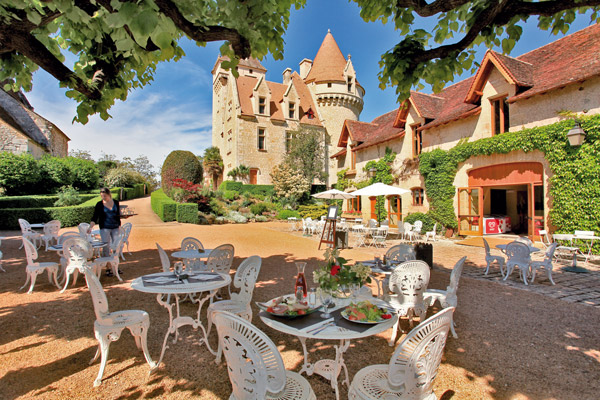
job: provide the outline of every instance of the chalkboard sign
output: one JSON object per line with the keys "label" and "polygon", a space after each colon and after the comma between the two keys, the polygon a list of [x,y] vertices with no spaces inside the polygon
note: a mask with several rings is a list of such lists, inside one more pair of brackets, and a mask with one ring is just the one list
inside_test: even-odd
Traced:
{"label": "chalkboard sign", "polygon": [[327,220],[336,220],[337,218],[337,216],[338,206],[329,206],[328,212],[327,215]]}

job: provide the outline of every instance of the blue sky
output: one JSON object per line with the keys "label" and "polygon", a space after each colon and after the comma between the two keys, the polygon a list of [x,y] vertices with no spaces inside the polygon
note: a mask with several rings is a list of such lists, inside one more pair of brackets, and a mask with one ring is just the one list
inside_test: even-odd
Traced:
{"label": "blue sky", "polygon": [[[183,44],[187,56],[177,63],[163,63],[158,68],[152,84],[141,90],[133,91],[126,102],[117,102],[109,112],[114,117],[105,122],[96,116],[92,117],[87,125],[71,124],[77,105],[65,96],[57,81],[42,70],[35,74],[33,91],[26,94],[36,112],[53,122],[70,137],[69,150],[88,150],[96,160],[104,153],[116,155],[120,159],[126,156],[134,158],[145,154],[157,170],[171,150],[188,150],[200,155],[211,143],[212,79],[210,72],[216,60],[221,43],[209,43],[203,49],[188,41]],[[282,82],[282,72],[289,67],[298,72],[298,63],[305,57],[313,60],[329,28],[345,57],[351,53],[358,80],[366,91],[364,108],[360,118],[364,121],[370,121],[379,115],[398,107],[394,88],[378,89],[379,57],[402,39],[390,24],[384,26],[381,22],[367,23],[360,18],[358,6],[345,0],[307,0],[306,6],[300,10],[292,10],[289,26],[285,37],[284,60],[274,61],[270,56],[261,61],[267,69],[267,80]],[[555,40],[559,37],[538,29],[533,22],[524,26],[523,36],[511,54],[517,56]],[[589,17],[580,15],[572,26],[571,33],[588,25]],[[414,26],[430,30],[436,19]],[[477,59],[481,60],[486,49],[481,47]]]}

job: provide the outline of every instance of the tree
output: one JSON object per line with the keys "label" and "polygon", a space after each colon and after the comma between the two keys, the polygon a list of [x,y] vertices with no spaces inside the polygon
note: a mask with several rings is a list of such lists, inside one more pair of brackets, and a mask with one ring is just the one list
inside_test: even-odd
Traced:
{"label": "tree", "polygon": [[301,128],[300,130],[291,132],[292,137],[289,148],[289,152],[285,155],[284,163],[288,164],[290,167],[299,172],[305,177],[309,184],[313,183],[315,179],[322,182],[326,180],[327,176],[325,168],[327,162],[326,157],[326,141],[324,132],[315,128]]}
{"label": "tree", "polygon": [[222,158],[218,147],[213,146],[206,149],[203,158],[202,156],[204,170],[208,176],[212,179],[213,183],[213,187],[216,188],[216,184],[218,179],[222,172],[224,167]]}
{"label": "tree", "polygon": [[274,167],[271,173],[271,176],[275,193],[278,197],[287,199],[292,206],[301,198],[303,194],[310,190],[310,183],[302,173],[284,162],[284,163]]}
{"label": "tree", "polygon": [[[97,113],[105,120],[111,116],[107,112],[117,99],[124,101],[131,89],[142,87],[151,82],[158,63],[172,60],[176,61],[186,54],[178,44],[185,36],[202,46],[207,42],[226,41],[220,50],[232,60],[224,63],[223,67],[235,67],[237,63],[235,57],[244,58],[251,56],[261,58],[270,52],[275,59],[283,59],[283,35],[288,24],[291,7],[301,8],[306,0],[279,0],[274,2],[254,1],[168,0],[141,0],[137,1],[117,0],[3,0],[0,6],[0,81],[8,79],[5,89],[31,91],[33,74],[40,66],[69,90],[65,94],[78,102],[76,121],[86,124],[89,116]],[[75,54],[75,62],[71,68],[66,64],[63,52]]]}
{"label": "tree", "polygon": [[93,159],[91,154],[88,150],[84,150],[77,149],[69,151],[68,156],[76,158],[78,158],[86,160],[93,161]]}
{"label": "tree", "polygon": [[[546,1],[518,0],[436,0],[429,2],[422,0],[354,0],[361,8],[361,17],[367,21],[381,20],[384,24],[390,20],[404,38],[391,50],[382,55],[380,63],[382,69],[379,74],[380,87],[394,86],[401,102],[409,97],[411,87],[423,88],[422,81],[432,85],[434,92],[438,92],[456,76],[468,70],[473,72],[476,67],[474,47],[483,43],[488,47],[501,46],[503,53],[510,53],[522,34],[521,24],[525,22],[531,17],[537,17],[539,29],[550,30],[552,34],[566,33],[577,14],[591,12],[591,22],[599,20],[600,0],[550,0]],[[436,18],[436,25],[431,32],[423,29],[411,29],[415,22],[415,14],[424,18]],[[445,43],[456,36],[461,38],[453,43]]]}
{"label": "tree", "polygon": [[250,172],[250,168],[242,164],[238,165],[240,166],[234,168],[226,174],[231,177],[235,180],[239,177],[242,181],[247,177],[249,176]]}

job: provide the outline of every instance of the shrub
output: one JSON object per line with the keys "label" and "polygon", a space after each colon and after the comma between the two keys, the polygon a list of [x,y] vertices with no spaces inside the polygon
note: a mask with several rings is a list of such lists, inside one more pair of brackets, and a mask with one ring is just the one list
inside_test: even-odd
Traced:
{"label": "shrub", "polygon": [[236,211],[233,211],[228,214],[227,219],[232,222],[237,223],[247,223],[248,219],[240,213]]}
{"label": "shrub", "polygon": [[232,190],[225,190],[223,193],[223,199],[229,201],[233,201],[239,198],[239,192]]}
{"label": "shrub", "polygon": [[189,151],[175,150],[170,153],[165,160],[162,167],[161,172],[162,188],[167,195],[170,195],[173,185],[173,181],[178,178],[186,180],[195,184],[201,183],[203,174],[202,165],[196,156]]}
{"label": "shrub", "polygon": [[183,223],[188,223],[197,224],[198,220],[198,209],[197,204],[193,203],[181,203],[177,204],[176,215],[176,221]]}
{"label": "shrub", "polygon": [[54,206],[57,207],[71,206],[76,205],[82,202],[80,197],[78,191],[69,185],[70,186],[63,186],[58,193],[58,199],[54,202]]}
{"label": "shrub", "polygon": [[165,222],[172,221],[176,220],[177,203],[171,199],[164,193],[162,189],[160,189],[151,193],[151,206],[154,212],[158,215],[161,220]]}
{"label": "shrub", "polygon": [[277,215],[276,219],[286,220],[291,217],[301,218],[300,214],[297,211],[293,210],[281,210]]}
{"label": "shrub", "polygon": [[117,168],[118,164],[114,161],[109,160],[106,160],[102,161],[98,161],[96,165],[98,170],[99,176],[103,186],[107,186],[106,185],[104,181],[104,178],[111,169],[116,168]]}
{"label": "shrub", "polygon": [[405,218],[403,222],[407,222],[413,225],[415,221],[420,220],[423,224],[421,231],[423,234],[428,231],[432,231],[435,220],[428,214],[418,212],[414,213],[408,214]]}
{"label": "shrub", "polygon": [[327,215],[328,207],[326,204],[320,204],[318,205],[306,205],[298,207],[298,211],[302,218],[307,218],[309,217],[313,219],[317,219],[322,216]]}
{"label": "shrub", "polygon": [[223,181],[219,187],[219,189],[225,191],[229,190],[233,190],[238,192],[242,191],[243,186],[242,182],[230,181]]}
{"label": "shrub", "polygon": [[7,152],[2,152],[0,155],[0,186],[4,188],[6,195],[14,195],[35,194],[39,188],[35,185],[40,181],[40,174],[36,160],[29,154],[17,155]]}
{"label": "shrub", "polygon": [[38,192],[44,193],[51,193],[57,190],[58,188],[70,185],[74,182],[74,173],[64,161],[64,160],[58,157],[44,156],[38,162],[40,173],[40,181],[38,189],[37,187]]}
{"label": "shrub", "polygon": [[215,198],[214,198],[209,201],[209,204],[211,212],[218,216],[222,216],[226,214],[226,210],[224,204],[220,201]]}
{"label": "shrub", "polygon": [[250,211],[254,214],[258,215],[262,215],[264,211],[265,212],[269,210],[269,209],[268,205],[264,203],[257,203],[250,206]]}
{"label": "shrub", "polygon": [[69,168],[73,174],[73,179],[72,186],[80,190],[88,190],[97,188],[99,184],[99,175],[97,167],[93,161],[72,157],[67,157],[62,160]]}
{"label": "shrub", "polygon": [[274,185],[254,185],[248,184],[242,186],[241,193],[248,193],[254,196],[274,196]]}
{"label": "shrub", "polygon": [[263,215],[259,215],[255,217],[255,221],[258,222],[267,222],[268,220],[269,219],[265,216]]}
{"label": "shrub", "polygon": [[128,187],[130,188],[137,184],[142,184],[145,182],[145,178],[139,173],[128,168],[118,167],[109,170],[104,178],[104,182],[107,187]]}
{"label": "shrub", "polygon": [[74,206],[62,207],[16,208],[4,208],[0,209],[0,228],[5,229],[19,229],[18,219],[22,218],[33,222],[38,221],[59,220],[62,227],[68,227],[75,226],[82,222],[89,222],[92,217],[95,204],[101,199],[95,195],[93,198],[79,205]]}

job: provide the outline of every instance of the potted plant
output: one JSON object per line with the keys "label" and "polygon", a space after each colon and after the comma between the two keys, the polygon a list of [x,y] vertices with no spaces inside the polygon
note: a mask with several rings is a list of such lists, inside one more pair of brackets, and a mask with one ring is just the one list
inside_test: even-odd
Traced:
{"label": "potted plant", "polygon": [[363,284],[371,282],[370,273],[370,268],[360,263],[352,265],[348,265],[348,261],[339,255],[339,249],[335,249],[329,248],[324,252],[325,264],[313,272],[313,281],[318,284],[320,289],[330,293],[337,297],[347,297],[350,293],[352,286],[360,288]]}

